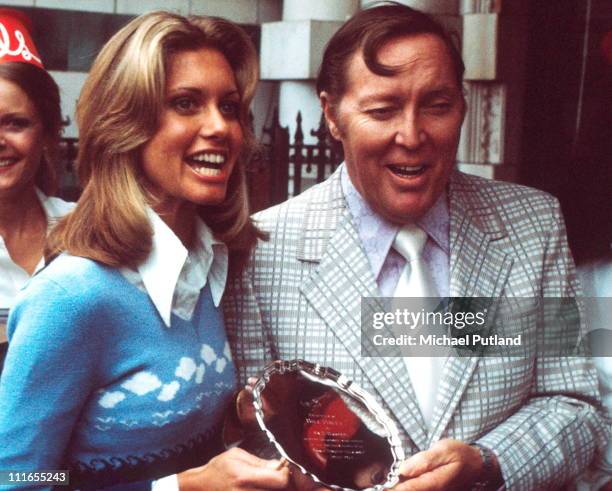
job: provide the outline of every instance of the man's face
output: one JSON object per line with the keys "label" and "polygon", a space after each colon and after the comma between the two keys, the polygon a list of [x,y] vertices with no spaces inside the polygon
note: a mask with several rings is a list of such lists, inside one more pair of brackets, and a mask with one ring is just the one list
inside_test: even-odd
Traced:
{"label": "man's face", "polygon": [[332,105],[326,92],[320,95],[332,136],[342,142],[348,173],[355,187],[375,211],[392,222],[402,224],[417,220],[433,205],[444,189],[454,164],[465,108],[461,87],[457,86],[456,78],[447,48],[442,40],[430,33],[392,38],[379,49],[377,59],[382,64],[401,68],[394,76],[377,76],[366,67],[361,50],[352,56],[347,68],[347,88],[336,105]]}

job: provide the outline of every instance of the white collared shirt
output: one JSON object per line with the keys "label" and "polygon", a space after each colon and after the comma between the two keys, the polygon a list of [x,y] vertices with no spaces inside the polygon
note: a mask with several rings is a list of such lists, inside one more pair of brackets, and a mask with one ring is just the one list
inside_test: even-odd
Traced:
{"label": "white collared shirt", "polygon": [[[0,309],[10,309],[19,291],[25,284],[29,280],[30,276],[27,272],[13,261],[6,246],[4,238],[0,235]],[[44,193],[37,189],[36,192],[40,203],[46,216],[48,231],[53,227],[58,220],[70,212],[76,204],[74,203],[66,202],[59,198],[55,197],[47,197]],[[46,265],[42,256],[33,273],[35,273],[41,270]]]}
{"label": "white collared shirt", "polygon": [[[350,179],[346,166],[342,163],[341,176],[341,186],[350,212],[365,253],[369,261],[381,295],[387,297],[392,296],[406,261],[399,253],[391,247],[400,226],[390,222],[373,210],[356,188]],[[423,258],[428,266],[435,286],[440,297],[449,296],[450,249],[449,230],[450,219],[446,196],[445,191],[417,223],[429,236],[423,250]]]}
{"label": "white collared shirt", "polygon": [[[373,210],[365,199],[355,187],[351,180],[345,165],[341,171],[341,181],[342,189],[365,253],[369,261],[381,295],[388,297],[393,296],[402,272],[406,264],[406,259],[391,246],[400,227],[390,222]],[[449,296],[449,268],[449,212],[444,192],[417,223],[427,234],[428,238],[423,250],[423,259],[432,277],[433,285],[440,297]],[[437,396],[437,388],[441,381],[446,357],[404,357],[404,361],[411,378],[414,391],[426,425],[431,431],[431,419]]]}
{"label": "white collared shirt", "polygon": [[[147,213],[153,229],[152,248],[148,258],[134,270],[125,267],[120,270],[127,280],[148,294],[167,327],[171,325],[171,313],[188,321],[193,314],[202,288],[208,281],[215,306],[219,306],[226,284],[228,268],[228,253],[226,245],[215,238],[207,225],[198,218],[196,222],[196,244],[189,252],[174,233],[153,210],[148,209]],[[152,482],[152,491],[179,491],[177,474],[174,474]]]}
{"label": "white collared shirt", "polygon": [[208,282],[215,306],[219,306],[226,284],[228,268],[228,253],[226,245],[214,237],[210,229],[202,220],[196,218],[196,240],[193,249],[188,251],[177,236],[153,210],[148,209],[147,213],[153,230],[152,249],[147,259],[134,270],[127,268],[121,268],[121,272],[128,281],[148,294],[166,326],[170,327],[172,313],[185,320],[189,320],[194,312],[201,290]]}

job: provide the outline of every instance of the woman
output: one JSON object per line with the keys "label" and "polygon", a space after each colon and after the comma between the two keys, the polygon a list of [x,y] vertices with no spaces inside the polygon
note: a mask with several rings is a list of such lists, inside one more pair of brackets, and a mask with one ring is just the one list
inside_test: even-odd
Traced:
{"label": "woman", "polygon": [[[6,316],[13,303],[18,292],[32,275],[44,266],[43,251],[47,230],[54,221],[68,212],[72,205],[64,202],[58,198],[47,197],[55,192],[55,174],[54,170],[62,124],[59,91],[57,85],[41,63],[27,29],[28,19],[20,12],[8,9],[0,9],[0,23],[8,41],[8,49],[3,49],[0,58],[0,371],[6,349]],[[17,31],[24,37],[24,49],[19,50],[13,49],[19,45]]]}
{"label": "woman", "polygon": [[60,223],[49,238],[49,255],[58,257],[32,281],[9,319],[9,365],[0,383],[0,441],[13,443],[0,451],[0,469],[70,469],[70,485],[101,487],[167,475],[200,465],[197,469],[179,475],[180,488],[233,489],[284,488],[289,472],[237,449],[221,453],[223,417],[235,391],[235,373],[218,306],[229,266],[236,269],[258,235],[248,216],[243,169],[252,139],[248,128],[248,109],[257,80],[256,52],[245,34],[235,25],[217,18],[187,18],[157,11],[135,19],[117,33],[100,52],[81,93],[77,110],[80,138],[78,170],[85,189],[76,209]]}

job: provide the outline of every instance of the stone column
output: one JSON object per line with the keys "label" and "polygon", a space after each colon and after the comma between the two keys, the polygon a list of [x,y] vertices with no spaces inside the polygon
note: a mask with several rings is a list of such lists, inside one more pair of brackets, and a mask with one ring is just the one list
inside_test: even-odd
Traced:
{"label": "stone column", "polygon": [[459,166],[464,171],[487,177],[514,181],[517,177],[520,152],[522,125],[522,109],[525,71],[528,0],[514,0],[508,3],[501,0],[461,0],[460,8],[463,19],[463,57],[466,65],[465,90],[468,107],[458,154]]}
{"label": "stone column", "polygon": [[279,115],[281,124],[289,127],[292,139],[295,131],[295,121],[298,111],[302,112],[305,142],[309,143],[315,141],[310,135],[310,130],[318,127],[321,112],[314,84],[325,45],[342,23],[358,9],[359,0],[284,0],[281,22],[263,23],[262,28],[261,51],[261,80],[279,80]]}

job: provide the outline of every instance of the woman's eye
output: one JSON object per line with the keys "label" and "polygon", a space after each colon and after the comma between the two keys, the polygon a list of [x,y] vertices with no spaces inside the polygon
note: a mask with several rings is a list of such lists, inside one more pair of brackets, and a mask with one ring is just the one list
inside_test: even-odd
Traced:
{"label": "woman's eye", "polygon": [[33,122],[26,118],[13,118],[5,122],[6,127],[10,128],[8,129],[16,130],[16,131],[25,129],[31,126]]}
{"label": "woman's eye", "polygon": [[223,114],[232,117],[237,117],[239,113],[240,109],[240,103],[236,101],[225,101],[220,103],[220,109]]}
{"label": "woman's eye", "polygon": [[180,113],[189,113],[194,111],[197,107],[197,101],[190,97],[180,97],[173,100],[171,104],[173,108],[177,110]]}

